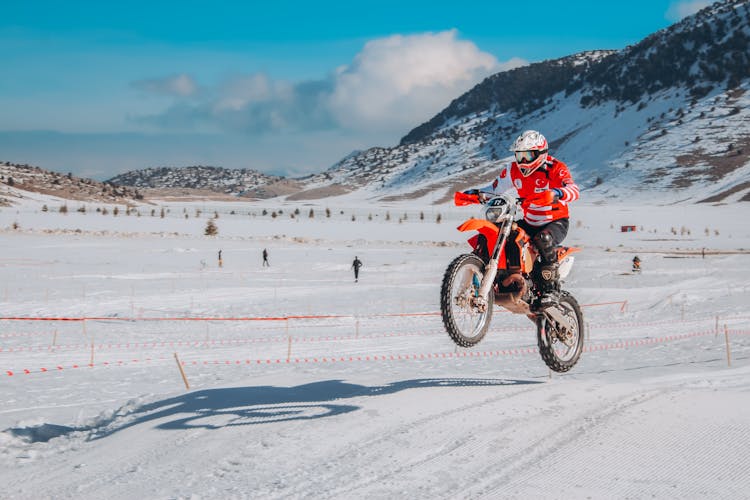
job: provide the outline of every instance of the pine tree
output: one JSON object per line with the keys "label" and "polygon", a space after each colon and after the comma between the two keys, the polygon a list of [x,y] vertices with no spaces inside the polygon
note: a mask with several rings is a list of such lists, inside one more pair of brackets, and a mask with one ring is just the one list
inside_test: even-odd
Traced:
{"label": "pine tree", "polygon": [[206,224],[204,231],[205,236],[214,236],[218,234],[218,228],[213,219],[209,219]]}

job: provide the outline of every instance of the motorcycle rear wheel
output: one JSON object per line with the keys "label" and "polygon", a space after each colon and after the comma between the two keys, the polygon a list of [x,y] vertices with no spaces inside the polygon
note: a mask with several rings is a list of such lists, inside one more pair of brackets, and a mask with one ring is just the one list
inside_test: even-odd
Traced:
{"label": "motorcycle rear wheel", "polygon": [[484,262],[474,254],[464,254],[453,260],[445,272],[441,288],[441,310],[443,322],[447,332],[451,338],[460,347],[472,347],[481,341],[487,332],[491,320],[494,303],[494,291],[490,289],[487,299],[487,307],[482,311],[477,307],[472,299],[476,298],[484,272],[485,266]]}
{"label": "motorcycle rear wheel", "polygon": [[584,323],[581,309],[575,298],[567,292],[563,291],[557,307],[559,312],[570,321],[570,334],[566,337],[553,321],[549,321],[542,315],[537,316],[537,334],[539,351],[542,358],[549,368],[560,373],[569,371],[578,361],[582,352],[584,341]]}

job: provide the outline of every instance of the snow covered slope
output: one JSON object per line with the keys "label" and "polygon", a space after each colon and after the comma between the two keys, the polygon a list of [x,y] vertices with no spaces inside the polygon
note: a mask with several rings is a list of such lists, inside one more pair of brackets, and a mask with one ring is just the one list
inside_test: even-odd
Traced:
{"label": "snow covered slope", "polygon": [[[474,350],[455,347],[437,315],[441,279],[448,262],[469,248],[455,226],[475,210],[390,202],[387,210],[360,199],[360,206],[336,206],[326,218],[327,202],[205,202],[165,205],[165,216],[147,216],[151,206],[136,206],[140,214],[101,215],[90,206],[86,212],[39,211],[55,199],[41,194],[0,210],[0,317],[69,318],[65,321],[0,320],[0,498],[128,499],[133,498],[408,498],[412,499],[497,498],[745,498],[750,487],[750,376],[750,223],[736,217],[736,206],[704,204],[661,206],[576,203],[568,243],[584,247],[565,286],[584,304],[587,348],[575,369],[563,375],[550,374],[537,352],[532,322],[496,309],[488,335]],[[355,284],[350,264],[356,254],[365,264]],[[641,256],[643,272],[630,275],[630,258]],[[203,236],[206,220],[215,220],[219,236]],[[180,360],[191,390],[186,390],[174,355]],[[262,249],[268,248],[271,267],[261,267]],[[619,224],[636,224],[637,232],[621,233]],[[439,208],[444,222],[438,223],[429,208]],[[262,209],[284,211],[281,216],[262,215]]]}

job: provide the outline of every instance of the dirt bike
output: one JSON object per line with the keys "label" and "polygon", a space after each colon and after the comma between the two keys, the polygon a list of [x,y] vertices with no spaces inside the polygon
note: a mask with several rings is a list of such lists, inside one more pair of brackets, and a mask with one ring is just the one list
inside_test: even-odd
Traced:
{"label": "dirt bike", "polygon": [[[487,333],[493,313],[493,304],[500,306],[515,314],[524,314],[536,325],[538,346],[541,357],[550,369],[559,372],[566,372],[576,364],[581,354],[584,340],[584,319],[579,304],[569,292],[558,290],[553,304],[543,308],[534,307],[542,293],[533,278],[534,266],[540,259],[529,235],[514,222],[527,201],[505,194],[484,200],[484,219],[469,219],[458,227],[459,232],[478,231],[469,241],[474,252],[461,255],[452,261],[445,272],[441,289],[441,308],[443,323],[451,339],[460,347],[472,347],[479,343]],[[574,258],[570,254],[581,249],[573,247],[557,247],[560,281],[570,273]],[[481,199],[475,194],[456,193],[454,199],[457,206],[481,203]],[[509,268],[505,252],[509,245],[517,245],[516,255],[520,255],[520,267]],[[511,240],[512,229],[516,236]]]}

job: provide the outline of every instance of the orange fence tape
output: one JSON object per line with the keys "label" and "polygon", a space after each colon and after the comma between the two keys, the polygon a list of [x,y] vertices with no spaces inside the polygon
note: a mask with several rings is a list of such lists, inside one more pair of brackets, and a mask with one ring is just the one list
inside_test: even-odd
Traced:
{"label": "orange fence tape", "polygon": [[[339,356],[305,357],[266,359],[205,360],[201,361],[181,361],[182,366],[193,365],[264,365],[352,362],[373,361],[400,361],[465,358],[479,358],[526,355],[539,353],[536,347],[488,351],[471,351],[405,354]],[[656,338],[649,338],[588,346],[584,347],[584,352],[593,352],[617,349],[625,349],[638,346],[662,343],[715,334],[716,330],[711,330],[673,335]],[[168,357],[162,356],[155,359],[151,358],[110,361],[86,364],[75,364],[68,366],[56,365],[52,368],[45,367],[33,370],[25,369],[16,371],[10,370],[5,370],[6,376],[14,376],[18,374],[46,373],[53,371],[60,371],[83,368],[106,367],[135,365],[157,361],[172,361]],[[731,334],[750,334],[750,330],[727,330]]]}
{"label": "orange fence tape", "polygon": [[[177,316],[167,317],[72,317],[0,317],[0,321],[69,321],[73,322],[80,321],[124,321],[128,322],[145,321],[282,321],[312,319],[370,318],[379,317],[404,317],[437,316],[442,314],[439,312],[393,313],[354,315],[292,315],[276,317],[181,317]],[[580,307],[590,307],[610,305],[621,305],[621,310],[626,306],[627,300],[625,301],[606,302],[591,304],[584,304]]]}

